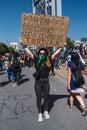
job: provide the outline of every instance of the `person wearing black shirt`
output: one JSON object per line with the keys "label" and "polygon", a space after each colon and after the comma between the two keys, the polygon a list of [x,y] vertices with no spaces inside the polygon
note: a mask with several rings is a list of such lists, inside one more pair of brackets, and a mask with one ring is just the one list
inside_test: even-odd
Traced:
{"label": "person wearing black shirt", "polygon": [[[35,65],[36,71],[33,75],[35,79],[35,89],[36,97],[37,107],[39,115],[38,116],[38,121],[41,122],[43,121],[43,118],[41,106],[42,97],[44,100],[44,113],[45,119],[49,119],[50,117],[50,116],[48,112],[48,101],[49,97],[48,99],[50,89],[49,76],[50,69],[51,65],[49,56],[48,55],[48,51],[44,48],[40,48],[38,52],[37,51],[37,55],[35,55],[28,49],[30,48],[25,48],[25,51],[30,55],[33,60]],[[54,60],[55,56],[60,52],[62,48],[58,49],[53,55],[52,53],[51,59]]]}

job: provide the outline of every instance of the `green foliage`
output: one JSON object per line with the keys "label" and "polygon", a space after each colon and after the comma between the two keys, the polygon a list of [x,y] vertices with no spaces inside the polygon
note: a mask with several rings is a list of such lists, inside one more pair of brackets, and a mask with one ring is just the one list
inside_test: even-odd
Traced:
{"label": "green foliage", "polygon": [[49,52],[53,52],[53,47],[46,47]]}
{"label": "green foliage", "polygon": [[13,47],[11,46],[9,46],[8,49],[9,49],[9,53],[14,53],[15,51]]}
{"label": "green foliage", "polygon": [[7,45],[1,42],[0,45],[0,54],[3,55],[4,55],[4,54],[9,52],[8,47]]}
{"label": "green foliage", "polygon": [[71,49],[70,48],[72,45],[74,48],[74,41],[68,37],[67,36],[67,41],[66,39],[67,45],[67,49]]}

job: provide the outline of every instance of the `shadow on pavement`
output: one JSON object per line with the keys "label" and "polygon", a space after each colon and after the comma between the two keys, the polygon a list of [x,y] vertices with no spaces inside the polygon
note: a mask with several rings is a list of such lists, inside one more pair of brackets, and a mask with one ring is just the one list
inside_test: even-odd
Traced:
{"label": "shadow on pavement", "polygon": [[26,76],[27,75],[22,75],[24,74],[20,75],[20,78],[22,78]]}
{"label": "shadow on pavement", "polygon": [[23,78],[25,79],[21,79],[21,83],[19,84],[23,84],[22,83],[30,81],[30,79],[28,78]]}
{"label": "shadow on pavement", "polygon": [[0,75],[2,75],[6,74],[6,72],[0,72]]}
{"label": "shadow on pavement", "polygon": [[66,98],[68,98],[68,95],[51,95],[50,93],[49,98],[49,113],[54,105],[54,102],[59,99]]}
{"label": "shadow on pavement", "polygon": [[8,84],[9,82],[10,81],[5,81],[0,83],[0,87],[2,87]]}

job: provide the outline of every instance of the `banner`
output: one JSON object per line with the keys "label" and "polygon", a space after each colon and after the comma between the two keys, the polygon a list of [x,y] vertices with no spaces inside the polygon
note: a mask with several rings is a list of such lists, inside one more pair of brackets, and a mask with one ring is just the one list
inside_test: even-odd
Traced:
{"label": "banner", "polygon": [[43,15],[33,14],[22,14],[22,28],[21,39],[23,44],[27,45],[44,46],[50,46],[63,47],[65,42],[66,42],[66,38],[68,29],[69,19],[68,17],[58,16]]}

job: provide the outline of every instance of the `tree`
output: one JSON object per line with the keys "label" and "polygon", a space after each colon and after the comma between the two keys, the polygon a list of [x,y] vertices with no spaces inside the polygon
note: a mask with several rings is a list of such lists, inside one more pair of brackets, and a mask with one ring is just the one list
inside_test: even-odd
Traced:
{"label": "tree", "polygon": [[72,38],[67,37],[67,41],[66,39],[67,45],[67,49],[70,49],[71,46],[75,47],[74,46],[74,40],[70,39]]}
{"label": "tree", "polygon": [[3,55],[4,55],[4,54],[9,52],[8,47],[7,45],[1,42],[0,45],[0,54]]}
{"label": "tree", "polygon": [[8,49],[9,49],[9,53],[14,53],[15,51],[13,47],[11,46],[9,46]]}

